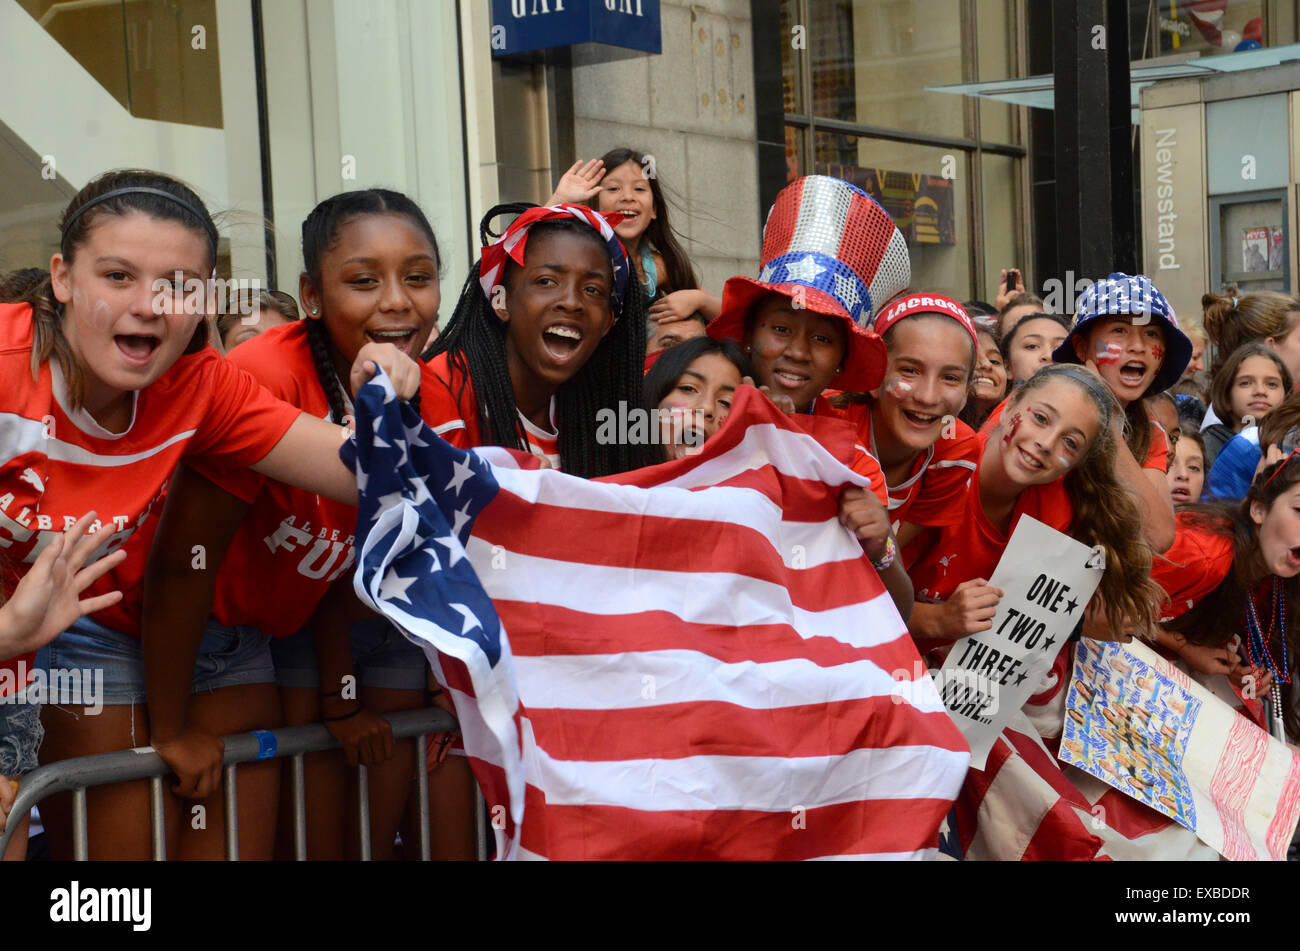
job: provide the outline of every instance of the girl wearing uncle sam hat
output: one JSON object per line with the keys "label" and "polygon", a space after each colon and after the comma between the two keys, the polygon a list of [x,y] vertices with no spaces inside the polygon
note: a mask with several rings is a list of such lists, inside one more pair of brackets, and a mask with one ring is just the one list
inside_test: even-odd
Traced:
{"label": "girl wearing uncle sam hat", "polygon": [[[757,386],[789,411],[838,417],[823,394],[829,388],[863,390],[879,386],[886,364],[885,345],[868,327],[878,307],[905,289],[911,274],[905,241],[886,211],[863,191],[846,182],[825,176],[808,176],[791,183],[779,193],[765,223],[760,278],[732,277],[725,284],[720,315],[707,326],[712,339],[739,341],[751,361]],[[884,475],[863,444],[856,447],[852,468],[869,478],[875,494],[851,488],[841,495],[841,519],[855,531],[905,616],[910,606],[910,586],[895,559],[896,546],[884,507],[887,503]]]}
{"label": "girl wearing uncle sam hat", "polygon": [[959,303],[938,293],[913,293],[899,298],[875,319],[874,327],[887,349],[886,373],[868,392],[849,393],[836,400],[846,418],[857,427],[859,438],[880,461],[888,484],[890,514],[902,545],[908,545],[923,528],[950,525],[961,518],[961,506],[954,503],[967,489],[978,451],[973,431],[956,417],[967,400],[976,361],[978,338],[974,323]]}

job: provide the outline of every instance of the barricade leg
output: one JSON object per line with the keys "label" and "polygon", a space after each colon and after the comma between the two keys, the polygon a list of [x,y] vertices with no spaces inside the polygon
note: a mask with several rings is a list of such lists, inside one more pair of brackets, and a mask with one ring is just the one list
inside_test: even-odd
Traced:
{"label": "barricade leg", "polygon": [[166,861],[165,823],[163,779],[159,776],[155,776],[150,779],[150,815],[151,837],[151,858],[155,861]]}
{"label": "barricade leg", "polygon": [[431,857],[429,793],[429,776],[427,758],[427,735],[419,735],[414,738],[416,753],[417,794],[420,855],[420,861],[430,861]]}
{"label": "barricade leg", "polygon": [[225,767],[224,796],[224,810],[225,814],[224,825],[226,844],[226,856],[228,861],[238,861],[239,856],[238,809],[238,800],[236,770],[236,764],[231,764]]}

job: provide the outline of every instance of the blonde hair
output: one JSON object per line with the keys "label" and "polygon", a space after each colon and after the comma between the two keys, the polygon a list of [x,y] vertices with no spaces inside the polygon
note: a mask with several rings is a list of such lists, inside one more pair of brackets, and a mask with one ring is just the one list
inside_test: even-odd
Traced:
{"label": "blonde hair", "polygon": [[1116,477],[1116,444],[1110,423],[1114,415],[1121,412],[1119,404],[1101,377],[1084,367],[1071,364],[1056,364],[1043,367],[1016,390],[1002,417],[1002,426],[1028,394],[1056,380],[1066,381],[1087,395],[1097,412],[1098,434],[1080,462],[1065,474],[1063,482],[1075,510],[1069,534],[1084,544],[1103,550],[1105,569],[1098,592],[1104,602],[1106,619],[1113,633],[1125,631],[1125,620],[1133,625],[1139,636],[1151,640],[1165,593],[1151,578],[1152,552],[1143,537],[1140,510],[1134,494]]}

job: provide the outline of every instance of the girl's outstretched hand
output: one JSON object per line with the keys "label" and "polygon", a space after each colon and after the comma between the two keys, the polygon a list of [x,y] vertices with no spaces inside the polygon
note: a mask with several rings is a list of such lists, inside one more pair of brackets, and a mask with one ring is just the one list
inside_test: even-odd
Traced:
{"label": "girl's outstretched hand", "polygon": [[351,368],[350,381],[353,397],[371,379],[377,367],[381,367],[389,378],[399,399],[409,400],[419,391],[420,371],[418,364],[392,344],[370,342],[361,347]]}
{"label": "girl's outstretched hand", "polygon": [[86,535],[86,529],[97,519],[94,511],[84,515],[48,545],[16,587],[11,598],[0,610],[0,658],[9,658],[39,649],[83,616],[106,608],[121,600],[122,592],[116,591],[82,600],[79,594],[123,561],[127,554],[120,549],[84,568],[86,561],[104,539],[97,533]]}
{"label": "girl's outstretched hand", "polygon": [[552,206],[560,204],[584,204],[599,193],[601,181],[605,173],[604,163],[599,159],[592,159],[584,163],[579,159],[561,178],[547,204]]}

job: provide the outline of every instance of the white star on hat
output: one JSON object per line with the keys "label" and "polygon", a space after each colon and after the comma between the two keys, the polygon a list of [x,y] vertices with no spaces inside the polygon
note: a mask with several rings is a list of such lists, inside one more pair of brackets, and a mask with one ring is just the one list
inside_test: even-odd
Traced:
{"label": "white star on hat", "polygon": [[828,269],[818,263],[811,255],[806,255],[798,261],[786,266],[787,274],[790,279],[796,280],[807,283],[811,283]]}
{"label": "white star on hat", "polygon": [[857,289],[857,282],[850,277],[837,272],[834,276],[837,295],[846,308],[851,314],[861,302],[861,297]]}

